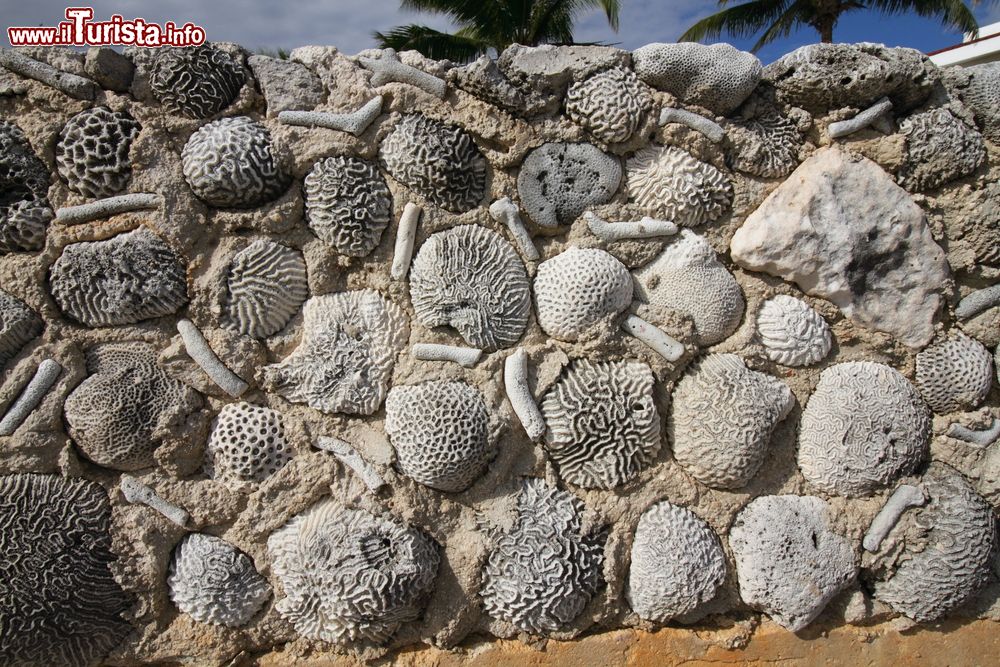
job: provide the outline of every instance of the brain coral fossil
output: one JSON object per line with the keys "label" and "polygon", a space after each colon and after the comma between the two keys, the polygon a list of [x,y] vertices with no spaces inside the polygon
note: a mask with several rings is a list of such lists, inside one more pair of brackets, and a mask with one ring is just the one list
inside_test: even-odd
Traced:
{"label": "brain coral fossil", "polygon": [[379,243],[383,232],[389,223],[392,211],[392,196],[375,164],[355,157],[337,156],[318,161],[304,179],[304,189],[308,224],[321,240],[332,245],[339,253],[353,257],[363,257],[371,253]]}
{"label": "brain coral fossil", "polygon": [[803,411],[799,436],[798,465],[807,480],[826,493],[851,497],[867,495],[909,473],[922,461],[927,452],[931,434],[931,413],[912,385],[897,371],[883,364],[872,362],[847,362],[832,366],[823,371],[818,384]]}
{"label": "brain coral fossil", "polygon": [[904,118],[899,125],[899,132],[906,138],[906,158],[898,174],[898,182],[908,190],[921,192],[932,189],[972,173],[983,163],[986,157],[986,148],[982,137],[978,131],[953,115],[947,108],[935,108]]}
{"label": "brain coral fossil", "polygon": [[244,553],[222,539],[202,533],[190,533],[184,537],[175,549],[171,563],[168,581],[171,599],[181,611],[190,615],[197,621],[231,627],[238,627],[247,623],[258,611],[270,595],[270,586],[255,568],[252,560]]}
{"label": "brain coral fossil", "polygon": [[0,288],[0,371],[14,357],[18,354],[25,345],[41,333],[44,325],[40,317],[22,301]]}
{"label": "brain coral fossil", "polygon": [[586,129],[599,140],[609,143],[626,142],[636,130],[653,103],[649,89],[641,82],[632,71],[621,67],[615,67],[573,84],[569,87],[566,97],[566,113],[569,118]]}
{"label": "brain coral fossil", "polygon": [[604,534],[600,532],[583,533],[582,524],[583,504],[571,494],[545,485],[541,479],[524,479],[517,500],[517,518],[513,528],[496,536],[483,572],[483,584],[480,594],[486,612],[495,619],[503,620],[526,632],[542,634],[564,630],[582,611],[602,582]]}
{"label": "brain coral fossil", "polygon": [[[989,582],[997,549],[996,521],[991,505],[975,492],[967,480],[959,473],[945,464],[935,462],[930,464],[919,485],[930,500],[924,507],[910,509],[903,517],[891,535],[906,533],[901,553],[893,556],[885,571],[881,572],[874,583],[874,597],[888,604],[895,610],[919,622],[931,622],[939,619],[969,599]],[[906,531],[907,525],[914,531]]]}
{"label": "brain coral fossil", "polygon": [[0,255],[11,252],[39,250],[44,244],[46,226],[54,216],[47,199],[49,184],[48,169],[33,151],[29,142],[19,127],[12,123],[0,121]]}
{"label": "brain coral fossil", "polygon": [[631,551],[631,562],[625,595],[633,609],[641,618],[658,622],[666,622],[676,617],[690,614],[713,599],[726,577],[726,558],[718,537],[706,523],[688,509],[663,501],[651,507],[643,513],[636,529]]}
{"label": "brain coral fossil", "polygon": [[732,147],[727,156],[732,168],[745,173],[766,178],[778,178],[786,176],[798,166],[798,156],[804,140],[797,121],[772,107],[768,107],[749,118],[738,120],[727,125],[727,138]]}
{"label": "brain coral fossil", "polygon": [[672,146],[650,145],[640,150],[626,161],[626,181],[629,198],[652,215],[662,217],[683,226],[695,226],[718,219],[729,209],[733,199],[733,186],[729,179],[718,169],[695,158],[688,152]]}
{"label": "brain coral fossil", "polygon": [[263,383],[291,402],[304,403],[323,412],[369,415],[376,411],[385,397],[396,356],[404,347],[409,337],[408,321],[402,310],[371,289],[311,297],[305,304],[302,343],[283,362],[263,368]]}
{"label": "brain coral fossil", "polygon": [[534,283],[534,290],[539,326],[549,335],[560,340],[573,341],[585,336],[599,323],[620,313],[631,303],[633,294],[633,281],[628,269],[612,255],[600,249],[571,248],[541,263],[538,267]]}
{"label": "brain coral fossil", "polygon": [[64,413],[70,436],[85,456],[99,465],[119,470],[129,471],[155,465],[154,451],[161,443],[161,438],[171,428],[183,428],[186,416],[202,405],[198,393],[171,377],[158,366],[156,350],[150,345],[139,342],[105,344],[93,348],[87,352],[87,364],[90,375],[69,394],[64,405]]}
{"label": "brain coral fossil", "polygon": [[748,369],[742,359],[733,354],[714,354],[706,357],[682,378],[673,394],[669,430],[674,456],[678,463],[699,481],[714,488],[733,489],[746,485],[759,470],[766,456],[769,441],[776,425],[788,415],[795,401],[792,391],[777,378]]}
{"label": "brain coral fossil", "polygon": [[568,482],[584,488],[610,489],[631,480],[643,469],[651,464],[660,448],[660,418],[654,402],[654,378],[649,366],[637,361],[591,362],[585,358],[573,362],[542,399],[541,408],[546,424],[545,449],[557,466],[561,477]]}
{"label": "brain coral fossil", "polygon": [[713,249],[704,238],[687,229],[681,229],[678,240],[671,243],[660,255],[634,273],[637,297],[657,308],[689,317],[694,323],[698,344],[711,345],[722,341],[732,334],[739,325],[746,307],[741,288],[732,275],[718,259]]}
{"label": "brain coral fossil", "polygon": [[206,471],[210,477],[236,488],[247,482],[261,482],[279,470],[290,460],[292,455],[290,446],[286,439],[281,414],[268,408],[242,402],[223,406],[218,415],[209,438],[206,453]]}
{"label": "brain coral fossil", "polygon": [[275,199],[287,188],[291,180],[274,148],[269,131],[262,125],[245,116],[220,119],[206,124],[192,134],[182,150],[183,175],[196,196],[211,206],[221,208],[254,208]]}
{"label": "brain coral fossil", "polygon": [[982,344],[956,329],[948,338],[924,349],[916,356],[916,386],[923,398],[935,413],[943,414],[975,408],[984,401],[992,386],[993,374],[992,355]]}
{"label": "brain coral fossil", "polygon": [[481,394],[473,387],[463,382],[430,381],[415,385],[393,387],[386,400],[385,430],[396,453],[400,468],[408,476],[420,483],[442,491],[451,492],[462,491],[483,473],[492,455],[489,430],[489,416]]}
{"label": "brain coral fossil", "polygon": [[382,142],[379,152],[381,164],[393,178],[434,204],[454,213],[461,213],[476,207],[486,195],[487,163],[469,134],[459,127],[431,119],[421,114],[407,114]]}
{"label": "brain coral fossil", "polygon": [[227,278],[227,305],[228,323],[242,334],[258,338],[268,337],[281,331],[298,311],[309,294],[305,261],[299,251],[266,239],[255,241],[234,255],[229,267]]}
{"label": "brain coral fossil", "polygon": [[0,663],[7,665],[64,665],[70,667],[86,667],[102,659],[131,629],[121,615],[132,603],[114,580],[110,567],[115,558],[111,550],[111,510],[106,493],[97,483],[80,479],[66,479],[54,475],[16,474],[0,476],[0,561],[3,565],[3,576],[0,582],[0,618],[3,628],[0,638]]}
{"label": "brain coral fossil", "polygon": [[243,85],[246,75],[241,63],[223,51],[210,45],[202,45],[197,47],[169,48],[158,51],[149,72],[149,84],[155,98],[171,111],[195,119],[206,118],[223,110],[234,100]]}
{"label": "brain coral fossil", "polygon": [[423,325],[431,327],[448,325],[454,327],[470,345],[490,351],[511,346],[519,340],[525,329],[530,311],[530,292],[528,278],[524,266],[516,252],[506,240],[496,232],[476,225],[462,225],[431,235],[422,245],[410,269],[410,293],[416,317]]}
{"label": "brain coral fossil", "polygon": [[268,538],[268,550],[275,574],[285,591],[274,606],[304,637],[341,644],[360,640],[381,643],[389,639],[403,623],[417,618],[436,578],[440,558],[436,544],[423,533],[396,520],[378,517],[364,510],[345,508],[328,498],[292,519]]}
{"label": "brain coral fossil", "polygon": [[72,191],[93,198],[109,197],[124,191],[131,174],[129,152],[133,141],[140,131],[140,125],[128,113],[112,111],[105,107],[96,107],[82,112],[70,118],[61,131],[55,151],[57,170]]}
{"label": "brain coral fossil", "polygon": [[785,295],[778,295],[764,302],[757,316],[757,335],[771,360],[784,365],[794,367],[806,366],[817,363],[827,356],[832,346],[832,338],[830,328],[821,315],[800,299]]}
{"label": "brain coral fossil", "polygon": [[618,158],[603,152],[591,144],[547,143],[529,153],[520,168],[517,183],[518,194],[526,211],[534,223],[542,227],[555,227],[561,224],[571,223],[589,207],[605,203],[611,199],[620,185],[622,172]]}
{"label": "brain coral fossil", "polygon": [[144,227],[105,240],[74,243],[65,247],[50,269],[50,286],[52,294],[60,308],[67,316],[89,327],[125,325],[174,313],[188,301],[185,265],[180,258],[164,241]]}

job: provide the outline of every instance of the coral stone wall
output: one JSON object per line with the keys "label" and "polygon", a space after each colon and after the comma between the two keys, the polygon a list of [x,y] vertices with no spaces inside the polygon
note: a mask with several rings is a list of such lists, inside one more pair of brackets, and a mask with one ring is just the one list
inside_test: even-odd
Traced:
{"label": "coral stone wall", "polygon": [[1000,617],[996,517],[1000,496],[1000,407],[994,352],[1000,340],[1000,68],[938,69],[918,52],[869,44],[807,46],[768,66],[728,45],[651,44],[631,53],[610,47],[520,47],[462,67],[386,50],[347,56],[330,47],[302,47],[281,61],[221,42],[187,50],[0,51],[0,580],[0,664],[249,664],[265,654],[283,664],[334,651],[365,661],[422,645],[447,650],[480,638],[572,640],[584,634],[672,629],[735,650],[763,620],[785,635],[838,626],[944,627]]}

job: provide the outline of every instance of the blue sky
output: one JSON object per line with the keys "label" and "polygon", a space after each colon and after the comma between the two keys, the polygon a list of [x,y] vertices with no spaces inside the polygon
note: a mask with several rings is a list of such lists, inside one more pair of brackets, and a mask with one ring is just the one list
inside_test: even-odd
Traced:
{"label": "blue sky", "polygon": [[[128,18],[140,17],[159,23],[169,20],[179,23],[191,21],[204,27],[211,40],[237,41],[248,47],[287,48],[308,44],[333,44],[347,54],[373,46],[370,34],[373,30],[385,30],[399,24],[418,21],[438,28],[448,28],[447,19],[399,11],[399,0],[299,0],[251,0],[240,2],[229,0],[121,0],[117,1],[93,0],[96,17],[104,19],[117,12]],[[609,28],[603,15],[597,11],[584,16],[577,27],[576,40],[615,43],[630,50],[652,41],[673,41],[696,20],[713,12],[716,3],[703,0],[622,0],[621,28],[617,34]],[[836,41],[872,41],[894,46],[908,46],[924,51],[935,50],[961,41],[961,35],[942,27],[933,21],[913,16],[887,18],[868,12],[855,12],[843,19],[835,32]],[[0,18],[6,25],[55,25],[62,17],[66,4],[47,0],[0,0]],[[796,47],[818,40],[813,30],[805,29],[759,52],[765,64]],[[1000,2],[974,9],[981,25],[1000,21]],[[724,36],[721,41],[729,41],[741,48],[749,48],[754,40],[737,40]],[[1,43],[7,44],[5,30]]]}

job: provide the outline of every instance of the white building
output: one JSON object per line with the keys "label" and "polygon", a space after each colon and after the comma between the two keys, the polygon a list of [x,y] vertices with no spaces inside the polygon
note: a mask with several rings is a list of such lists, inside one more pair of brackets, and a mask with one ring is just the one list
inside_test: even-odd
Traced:
{"label": "white building", "polygon": [[970,34],[966,34],[962,43],[951,46],[929,53],[931,61],[940,67],[955,65],[967,66],[990,62],[1000,62],[1000,22],[980,27],[978,38],[972,39]]}

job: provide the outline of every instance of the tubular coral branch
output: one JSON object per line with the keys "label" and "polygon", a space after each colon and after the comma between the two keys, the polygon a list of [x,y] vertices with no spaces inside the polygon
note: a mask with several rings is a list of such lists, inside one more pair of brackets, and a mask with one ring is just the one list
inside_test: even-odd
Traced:
{"label": "tubular coral branch", "polygon": [[870,552],[874,552],[878,550],[882,542],[896,524],[903,513],[909,508],[923,505],[926,500],[922,491],[918,487],[903,484],[899,486],[885,504],[872,522],[863,540],[863,547]]}
{"label": "tubular coral branch", "polygon": [[366,486],[373,492],[377,492],[385,483],[380,475],[371,464],[364,459],[349,443],[338,438],[322,436],[318,438],[316,446],[320,449],[331,453],[346,466],[355,472]]}
{"label": "tubular coral branch", "polygon": [[313,126],[340,131],[347,132],[355,136],[361,135],[380,114],[384,98],[380,95],[371,100],[354,112],[348,113],[335,113],[315,111],[281,111],[278,115],[278,121],[288,125],[309,127]]}
{"label": "tubular coral branch", "polygon": [[587,210],[584,215],[590,230],[597,237],[610,242],[630,239],[649,238],[676,234],[678,230],[677,225],[671,221],[657,220],[647,216],[636,222],[619,222],[611,223],[600,218]]}
{"label": "tubular coral branch", "polygon": [[402,214],[398,225],[390,276],[395,280],[402,280],[406,275],[410,266],[418,222],[422,209],[414,203],[407,203]]}
{"label": "tubular coral branch", "polygon": [[0,421],[0,436],[8,436],[13,434],[16,430],[39,404],[55,382],[63,368],[54,360],[47,359],[40,363],[34,375]]}
{"label": "tubular coral branch", "polygon": [[162,199],[157,193],[131,193],[102,199],[97,201],[75,206],[59,208],[56,212],[56,221],[68,225],[74,225],[131,211],[154,209],[160,206]]}
{"label": "tubular coral branch", "polygon": [[524,348],[519,348],[505,359],[504,379],[507,396],[516,415],[522,424],[530,440],[535,441],[539,440],[545,432],[546,428],[544,419],[531,393],[528,383],[528,356]]}
{"label": "tubular coral branch", "polygon": [[359,61],[363,67],[374,73],[371,79],[371,85],[377,87],[392,82],[405,83],[414,86],[440,98],[445,98],[447,85],[444,80],[402,63],[393,49],[385,49],[381,58],[360,57]]}
{"label": "tubular coral branch", "polygon": [[622,327],[625,331],[639,339],[667,361],[672,362],[676,361],[683,355],[685,350],[684,345],[650,323],[635,315],[630,315],[622,322]]}
{"label": "tubular coral branch", "polygon": [[714,143],[720,143],[725,136],[725,130],[712,120],[700,115],[683,109],[663,108],[660,113],[659,122],[661,126],[671,123],[681,124],[701,133]]}
{"label": "tubular coral branch", "polygon": [[832,138],[838,138],[849,135],[874,124],[890,112],[893,106],[891,101],[887,98],[882,98],[872,106],[861,112],[851,119],[831,123],[828,129],[829,136]]}
{"label": "tubular coral branch", "polygon": [[481,357],[483,350],[475,348],[429,343],[417,343],[412,348],[412,353],[415,359],[433,361],[451,361],[467,368],[473,367]]}
{"label": "tubular coral branch", "polygon": [[123,495],[128,502],[143,504],[158,512],[169,520],[182,528],[186,528],[190,519],[189,513],[183,509],[165,500],[154,492],[151,488],[132,476],[126,474],[121,476],[120,487]]}
{"label": "tubular coral branch", "polygon": [[48,85],[72,97],[83,100],[93,100],[98,87],[92,80],[59,70],[47,64],[28,57],[11,49],[0,48],[0,65],[13,72]]}
{"label": "tubular coral branch", "polygon": [[536,261],[540,257],[531,237],[520,216],[518,208],[509,197],[504,197],[491,204],[489,211],[493,219],[506,225],[511,232],[518,246],[526,258],[531,261]]}
{"label": "tubular coral branch", "polygon": [[200,331],[190,320],[183,319],[177,322],[177,329],[181,335],[188,354],[224,392],[234,397],[240,397],[248,388],[248,384],[224,365],[217,355],[213,352],[204,336]]}

